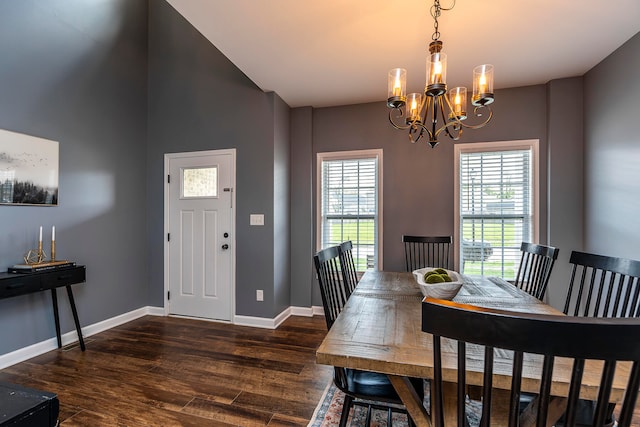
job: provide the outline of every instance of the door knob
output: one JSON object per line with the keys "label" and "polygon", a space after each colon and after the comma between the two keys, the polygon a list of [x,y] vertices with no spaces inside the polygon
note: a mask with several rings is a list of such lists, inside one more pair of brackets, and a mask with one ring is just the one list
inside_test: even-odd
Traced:
{"label": "door knob", "polygon": [[227,244],[223,244],[222,247],[223,250],[227,250],[229,247],[229,245]]}

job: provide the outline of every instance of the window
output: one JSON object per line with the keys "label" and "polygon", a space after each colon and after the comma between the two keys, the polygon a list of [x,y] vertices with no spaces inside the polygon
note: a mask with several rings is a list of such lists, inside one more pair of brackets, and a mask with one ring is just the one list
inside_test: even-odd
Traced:
{"label": "window", "polygon": [[466,274],[498,276],[510,281],[515,278],[521,255],[520,246],[523,241],[536,242],[538,238],[538,159],[538,140],[458,144],[455,147],[456,177],[455,187],[456,191],[456,258],[460,271]]}
{"label": "window", "polygon": [[182,181],[181,186],[183,198],[192,198],[217,197],[218,186],[217,188],[218,168],[216,167],[199,167],[195,168],[182,168]]}
{"label": "window", "polygon": [[364,150],[359,151],[324,153],[318,153],[317,161],[318,183],[318,200],[317,241],[318,249],[323,249],[349,240],[353,241],[353,256],[358,271],[363,271],[367,268],[381,269],[381,204],[382,150]]}

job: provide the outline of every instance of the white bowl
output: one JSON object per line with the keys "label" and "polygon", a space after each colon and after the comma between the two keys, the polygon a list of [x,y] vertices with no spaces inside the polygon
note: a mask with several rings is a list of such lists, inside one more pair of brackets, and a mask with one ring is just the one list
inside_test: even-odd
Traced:
{"label": "white bowl", "polygon": [[424,296],[427,297],[449,300],[453,299],[459,291],[463,283],[460,274],[454,271],[446,270],[448,275],[452,278],[451,282],[428,284],[424,282],[424,274],[427,272],[435,269],[435,267],[428,267],[416,270],[412,272],[417,282],[420,286],[421,291]]}

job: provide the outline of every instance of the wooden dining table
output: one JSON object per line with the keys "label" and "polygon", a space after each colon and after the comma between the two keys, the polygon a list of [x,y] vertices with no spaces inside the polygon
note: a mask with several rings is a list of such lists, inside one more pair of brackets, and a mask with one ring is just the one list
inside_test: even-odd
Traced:
{"label": "wooden dining table", "polygon": [[[316,355],[316,363],[386,373],[417,426],[431,426],[429,413],[408,379],[412,377],[433,379],[433,359],[432,336],[421,329],[421,306],[423,297],[412,273],[369,271],[364,275],[318,349]],[[560,315],[564,314],[505,281],[495,277],[472,277],[463,275],[463,285],[452,301],[462,303],[521,312]],[[496,365],[493,380],[494,405],[491,425],[501,425],[508,405],[508,393],[511,383],[512,352],[497,350],[495,356]],[[572,360],[556,357],[551,394],[560,401],[550,415],[558,418],[563,412],[562,402],[568,393],[572,364]],[[467,345],[466,379],[469,386],[481,386],[483,378],[483,347]],[[522,391],[535,393],[539,390],[542,357],[538,355],[525,355]],[[581,398],[595,401],[603,363],[587,360],[581,390]],[[449,382],[449,389],[455,390],[457,353],[457,345],[451,340],[443,339],[443,378]],[[611,399],[616,403],[622,400],[629,369],[628,365],[618,364]],[[446,425],[456,426],[454,415]]]}

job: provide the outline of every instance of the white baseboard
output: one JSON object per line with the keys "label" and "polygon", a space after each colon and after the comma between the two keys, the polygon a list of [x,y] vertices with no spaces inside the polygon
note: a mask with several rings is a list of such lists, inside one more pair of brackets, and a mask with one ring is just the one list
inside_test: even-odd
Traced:
{"label": "white baseboard", "polygon": [[[82,334],[85,339],[90,336],[104,331],[136,319],[146,315],[155,315],[164,316],[164,309],[160,307],[156,307],[146,306],[132,311],[82,328]],[[5,354],[0,355],[0,369],[2,369],[40,355],[49,351],[57,349],[57,337],[52,338]],[[61,341],[63,346],[79,341],[75,329],[61,335]]]}
{"label": "white baseboard", "polygon": [[312,317],[315,315],[324,315],[324,311],[322,306],[313,306],[311,307],[291,307],[291,315],[308,317]]}
{"label": "white baseboard", "polygon": [[[283,322],[291,316],[301,316],[310,317],[314,315],[323,315],[323,308],[316,306],[311,307],[289,307],[273,319],[248,316],[234,316],[234,324],[239,325],[270,329],[275,329]],[[82,333],[84,338],[91,336],[147,315],[165,316],[165,309],[161,307],[146,306],[82,328]],[[57,338],[53,338],[4,354],[0,356],[0,370],[53,350],[57,349]],[[75,330],[62,334],[61,339],[63,346],[79,341]]]}
{"label": "white baseboard", "polygon": [[323,307],[314,306],[312,307],[289,307],[273,319],[267,318],[247,316],[242,316],[236,315],[234,318],[233,323],[237,325],[263,328],[270,329],[275,329],[283,322],[291,316],[298,316],[311,317],[315,315],[324,315]]}

